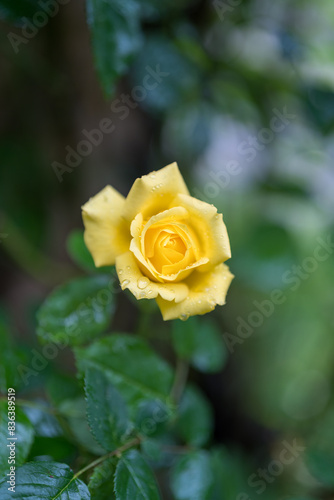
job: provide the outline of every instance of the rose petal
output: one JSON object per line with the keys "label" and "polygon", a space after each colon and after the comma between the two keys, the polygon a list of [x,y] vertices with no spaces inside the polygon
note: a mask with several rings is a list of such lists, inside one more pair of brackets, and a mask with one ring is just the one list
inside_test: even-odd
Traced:
{"label": "rose petal", "polygon": [[182,207],[178,206],[161,212],[153,216],[149,219],[145,225],[142,230],[141,237],[141,250],[144,256],[146,256],[145,241],[146,243],[146,234],[148,230],[152,228],[152,226],[157,227],[161,224],[161,229],[172,231],[171,226],[170,228],[171,223],[183,221],[188,218],[188,213],[186,209]]}
{"label": "rose petal", "polygon": [[116,269],[122,289],[129,289],[137,299],[148,299],[157,298],[159,295],[165,302],[172,301],[174,304],[184,300],[188,294],[188,288],[186,284],[182,283],[158,283],[149,279],[140,269],[135,258],[131,252],[126,252],[116,258]]}
{"label": "rose petal", "polygon": [[189,194],[187,187],[179,170],[176,162],[175,162],[155,172],[151,172],[149,175],[145,175],[135,181],[126,199],[123,212],[124,216],[130,223],[139,212],[143,215],[144,221],[153,215],[165,210],[177,193]]}
{"label": "rose petal", "polygon": [[110,186],[106,186],[103,190],[89,200],[82,208],[82,215],[85,228],[84,239],[87,247],[92,255],[94,262],[97,267],[114,264],[116,256],[128,250],[130,242],[130,234],[128,224],[124,224],[124,220],[120,217],[124,206],[125,199],[120,193]]}
{"label": "rose petal", "polygon": [[[188,224],[189,215],[187,211],[184,207],[174,207],[151,217],[144,227],[144,222],[142,214],[138,214],[131,223],[131,233],[133,237],[130,244],[130,249],[133,253],[138,261],[140,267],[151,279],[162,282],[168,281],[173,282],[183,280],[191,273],[194,268],[207,264],[210,260],[205,256],[191,263],[189,262],[186,255],[182,263],[171,266],[169,274],[165,274],[158,272],[150,261],[145,256],[145,236],[147,231],[153,226],[160,223],[162,228],[166,227],[170,228],[172,223],[177,223],[187,221],[178,228],[186,237],[191,239],[195,254],[198,254],[196,233],[191,227],[187,228]],[[166,226],[163,225],[166,220]],[[186,232],[190,233],[187,236]]]}
{"label": "rose petal", "polygon": [[135,256],[138,262],[140,268],[151,280],[155,281],[159,281],[163,282],[163,280],[158,277],[154,268],[147,259],[143,256],[141,249],[141,235],[143,227],[143,216],[139,213],[133,220],[131,224],[131,234],[133,238],[130,243],[130,249]]}
{"label": "rose petal", "polygon": [[182,301],[178,303],[164,300],[160,297],[157,298],[157,302],[163,316],[164,320],[179,319],[187,319],[189,316],[205,314],[213,310],[217,304],[221,305],[225,304],[227,291],[234,276],[230,272],[228,267],[224,264],[220,264],[206,274],[195,270],[185,281],[189,289],[188,296]]}
{"label": "rose petal", "polygon": [[159,222],[165,218],[166,219],[174,221],[182,220],[188,215],[186,210],[181,207],[176,207],[172,209],[164,211],[151,217],[148,222],[144,225],[144,219],[141,213],[136,215],[131,224],[131,234],[133,237],[130,244],[130,248],[140,264],[141,269],[153,280],[163,282],[163,278],[157,272],[154,267],[146,257],[145,259],[145,245],[144,243],[146,230],[154,224]]}
{"label": "rose petal", "polygon": [[231,258],[231,252],[229,239],[222,215],[217,213],[217,209],[214,206],[187,195],[182,194],[178,194],[171,204],[171,207],[182,206],[186,208],[189,214],[188,224],[196,231],[202,255],[208,258],[208,264],[201,267],[200,272],[207,271],[210,267],[214,266]]}

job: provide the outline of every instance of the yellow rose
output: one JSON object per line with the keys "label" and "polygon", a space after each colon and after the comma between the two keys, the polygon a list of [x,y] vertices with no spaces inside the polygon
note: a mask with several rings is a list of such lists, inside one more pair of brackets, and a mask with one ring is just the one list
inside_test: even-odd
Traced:
{"label": "yellow rose", "polygon": [[229,240],[223,219],[214,206],[191,197],[175,162],[158,171],[142,177],[136,180],[126,199],[110,186],[106,187],[82,207],[85,230],[85,241],[97,267],[116,264],[116,269],[122,289],[128,288],[137,299],[156,299],[164,320],[179,318],[184,320],[193,315],[204,314],[225,303],[226,295],[233,276],[224,262],[231,257]]}

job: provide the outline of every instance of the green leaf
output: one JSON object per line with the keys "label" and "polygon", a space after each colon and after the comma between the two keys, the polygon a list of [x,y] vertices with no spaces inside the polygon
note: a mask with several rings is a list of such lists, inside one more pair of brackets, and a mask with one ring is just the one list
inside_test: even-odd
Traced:
{"label": "green leaf", "polygon": [[[24,412],[33,426],[35,430],[36,436],[51,437],[57,437],[62,435],[63,433],[62,429],[54,415],[50,414],[48,411],[49,408],[45,402],[37,400],[36,403],[41,406],[40,408],[31,406],[23,406]],[[43,410],[43,406],[45,406],[45,411]]]}
{"label": "green leaf", "polygon": [[176,463],[172,470],[171,477],[171,485],[172,491],[176,500],[209,500],[211,496],[209,496],[213,486],[213,478],[210,461],[210,457],[208,453],[204,451],[196,451],[183,456]]}
{"label": "green leaf", "polygon": [[84,398],[75,398],[77,399],[65,400],[59,405],[58,409],[62,416],[66,418],[69,427],[75,439],[80,445],[94,454],[98,455],[102,455],[106,452],[98,443],[90,431],[86,417],[86,403]]}
{"label": "green leaf", "polygon": [[94,472],[90,479],[88,486],[90,491],[92,500],[115,500],[114,489],[115,458],[111,458],[106,460],[101,464],[94,469]]}
{"label": "green leaf", "polygon": [[[14,436],[9,435],[8,424],[13,420],[8,420],[8,415],[11,417],[13,416],[8,414],[8,407],[7,401],[2,400],[0,403],[0,476],[8,473],[10,465],[8,462],[10,455],[11,448],[6,445],[15,444],[15,465],[17,466],[23,463],[29,454],[34,438],[34,429],[29,420],[20,408],[15,407],[15,432]],[[16,438],[12,440],[7,438]],[[14,447],[12,451],[14,452]]]}
{"label": "green leaf", "polygon": [[184,322],[177,320],[173,322],[172,338],[174,347],[179,357],[188,361],[196,368],[203,372],[215,372],[220,370],[223,366],[227,356],[226,349],[220,332],[213,321],[209,319],[201,320],[195,317],[193,317]]}
{"label": "green leaf", "polygon": [[13,335],[11,332],[10,324],[6,314],[3,312],[0,306],[0,392],[6,393],[9,386],[17,389],[23,384],[17,368],[21,363],[26,361],[25,355],[23,354],[23,350],[17,348],[13,342]]}
{"label": "green leaf", "polygon": [[31,18],[36,12],[41,10],[41,8],[35,0],[15,0],[15,3],[11,0],[0,0],[0,17],[10,22],[17,24],[24,24],[24,17]]}
{"label": "green leaf", "polygon": [[178,446],[180,443],[169,429],[164,433],[152,438],[146,437],[141,443],[141,451],[144,457],[152,468],[153,470],[169,469],[175,462]]}
{"label": "green leaf", "polygon": [[124,401],[121,395],[118,391],[108,380],[102,372],[93,368],[89,368],[86,372],[85,381],[85,385],[88,422],[93,435],[100,445],[108,451],[111,451],[117,448],[124,442],[130,431],[130,423],[128,419],[128,412]]}
{"label": "green leaf", "polygon": [[73,442],[69,442],[65,437],[61,436],[53,438],[38,436],[36,436],[29,455],[29,456],[34,458],[34,460],[44,460],[51,461],[62,462],[66,463],[72,460],[77,454],[77,447]]}
{"label": "green leaf", "polygon": [[105,96],[110,97],[114,89],[117,79],[126,72],[133,58],[141,48],[142,40],[139,17],[140,11],[138,4],[133,0],[87,0],[87,15],[88,23],[91,29],[93,50],[96,68]]}
{"label": "green leaf", "polygon": [[186,102],[175,107],[171,107],[168,112],[164,127],[164,133],[172,155],[178,158],[179,163],[190,164],[194,162],[198,157],[207,147],[211,137],[211,131],[213,118],[216,114],[216,109],[206,103],[199,102],[197,101]]}
{"label": "green leaf", "polygon": [[0,482],[0,494],[1,500],[11,500],[15,499],[20,500],[24,499],[35,500],[88,500],[91,498],[87,486],[80,480],[75,477],[68,465],[52,462],[41,461],[28,463],[20,467],[16,471],[16,481],[15,493],[8,491],[7,477]]}
{"label": "green leaf", "polygon": [[209,440],[211,436],[213,428],[213,416],[211,407],[208,402],[199,390],[196,387],[190,386],[184,392],[178,411],[178,417],[176,425],[176,429],[180,437],[187,443],[193,446],[200,447],[206,444]]}
{"label": "green leaf", "polygon": [[315,449],[312,449],[307,453],[306,458],[306,463],[311,473],[316,479],[329,488],[334,488],[334,452]]}
{"label": "green leaf", "polygon": [[169,407],[159,400],[145,400],[139,403],[138,409],[135,420],[135,425],[138,430],[140,434],[148,436],[154,436],[159,434],[165,430],[166,426],[173,414],[173,411]]}
{"label": "green leaf", "polygon": [[115,481],[115,491],[117,500],[157,500],[161,499],[154,476],[150,468],[138,450],[129,450],[121,456],[116,468]]}
{"label": "green leaf", "polygon": [[140,337],[128,334],[113,334],[95,342],[86,348],[76,348],[75,352],[79,371],[83,374],[87,368],[93,367],[103,371],[109,380],[120,392],[129,406],[130,413],[133,418],[139,403],[144,400],[151,399],[157,399],[169,405],[169,394],[173,379],[172,371],[165,361],[158,357]]}
{"label": "green leaf", "polygon": [[173,0],[165,0],[162,3],[161,0],[136,0],[141,11],[141,17],[146,20],[153,21],[160,19],[163,17],[173,15],[179,11],[181,11],[187,7],[190,3],[194,4],[194,0],[181,0],[177,2]]}
{"label": "green leaf", "polygon": [[82,389],[77,379],[70,375],[53,371],[55,372],[51,372],[46,382],[46,387],[47,393],[52,404],[56,407],[66,400],[74,399],[82,395]]}
{"label": "green leaf", "polygon": [[81,268],[86,271],[92,271],[96,272],[98,268],[96,268],[92,257],[84,242],[84,235],[83,231],[78,229],[79,230],[73,230],[68,237],[66,243],[68,252],[73,261]]}
{"label": "green leaf", "polygon": [[162,461],[164,457],[164,453],[163,444],[159,441],[155,439],[147,438],[142,441],[141,446],[141,450],[146,460],[150,463],[150,462],[155,464],[155,465]]}
{"label": "green leaf", "polygon": [[78,267],[87,272],[102,273],[110,273],[114,270],[114,266],[108,266],[96,267],[91,254],[87,248],[84,239],[84,233],[81,229],[76,229],[71,232],[68,237],[66,243],[68,253],[72,259],[78,266]]}
{"label": "green leaf", "polygon": [[115,308],[111,288],[111,281],[109,276],[101,275],[97,275],[74,280],[54,290],[41,307],[37,313],[38,325],[37,332],[41,339],[50,342],[54,342],[64,346],[68,344],[73,345],[79,345],[87,342],[105,330],[110,322]]}
{"label": "green leaf", "polygon": [[191,99],[198,100],[198,95],[201,87],[199,83],[199,72],[198,67],[185,56],[181,54],[171,39],[171,37],[167,37],[159,34],[146,36],[145,44],[137,58],[131,70],[131,77],[133,86],[142,85],[151,74],[150,87],[147,91],[145,99],[141,102],[141,106],[147,109],[151,112],[165,112],[174,106],[178,106]]}
{"label": "green leaf", "polygon": [[225,448],[221,447],[210,451],[210,456],[211,468],[214,478],[212,491],[210,491],[210,500],[217,500],[233,498],[237,498],[242,492],[249,492],[249,496],[251,497],[250,487],[247,482],[247,479],[251,473],[251,469],[249,470],[248,465],[243,457],[236,454],[229,453]]}

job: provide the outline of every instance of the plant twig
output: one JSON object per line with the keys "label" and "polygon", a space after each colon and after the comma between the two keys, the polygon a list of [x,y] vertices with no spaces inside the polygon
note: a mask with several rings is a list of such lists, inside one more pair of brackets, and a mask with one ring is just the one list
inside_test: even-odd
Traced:
{"label": "plant twig", "polygon": [[[60,413],[57,409],[50,407],[34,401],[26,400],[19,398],[18,397],[15,401],[16,405],[19,406],[31,407],[32,408],[38,409],[46,413],[54,415],[59,415]],[[0,397],[0,401],[7,401],[7,397]]]}
{"label": "plant twig", "polygon": [[54,285],[79,275],[74,267],[53,260],[47,256],[40,250],[31,243],[15,224],[4,212],[0,211],[0,219],[6,234],[6,238],[2,240],[2,245],[4,249],[19,266],[38,281],[47,285]]}
{"label": "plant twig", "polygon": [[175,404],[179,403],[183,393],[186,384],[189,371],[189,366],[188,362],[178,357],[177,361],[174,380],[170,395],[171,398]]}
{"label": "plant twig", "polygon": [[121,455],[122,453],[135,446],[139,445],[141,441],[141,437],[137,437],[115,450],[97,459],[86,466],[80,470],[74,475],[73,480],[74,480],[83,474],[90,469],[95,467],[107,459],[113,456]]}

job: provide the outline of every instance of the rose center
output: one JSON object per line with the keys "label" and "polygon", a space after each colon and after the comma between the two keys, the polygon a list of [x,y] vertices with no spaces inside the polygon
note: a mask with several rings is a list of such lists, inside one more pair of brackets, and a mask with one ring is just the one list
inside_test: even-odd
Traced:
{"label": "rose center", "polygon": [[182,268],[184,268],[193,262],[195,257],[190,239],[180,228],[170,225],[166,227],[152,227],[147,230],[145,237],[145,253],[146,257],[154,267],[158,273],[167,275],[176,273]]}

